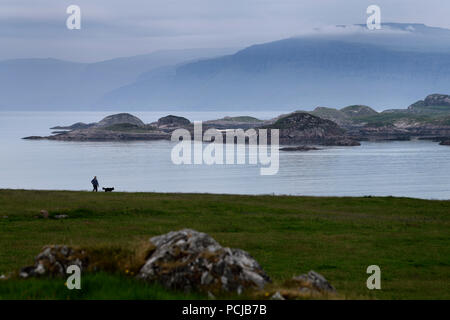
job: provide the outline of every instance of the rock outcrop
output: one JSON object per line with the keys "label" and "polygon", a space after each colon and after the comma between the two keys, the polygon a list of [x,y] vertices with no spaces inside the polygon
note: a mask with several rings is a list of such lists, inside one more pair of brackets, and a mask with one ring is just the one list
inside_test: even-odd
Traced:
{"label": "rock outcrop", "polygon": [[427,96],[424,100],[420,100],[409,107],[408,109],[414,109],[414,107],[421,106],[449,106],[450,108],[450,95],[440,94],[432,94]]}
{"label": "rock outcrop", "polygon": [[303,112],[296,112],[280,118],[270,125],[261,128],[276,129],[280,129],[280,144],[296,144],[313,145],[315,144],[333,146],[333,145],[348,146],[356,146],[360,144],[357,141],[352,139],[347,135],[345,130],[332,121],[320,118],[311,114]]}
{"label": "rock outcrop", "polygon": [[94,126],[100,128],[104,128],[120,124],[126,124],[133,125],[139,127],[143,127],[146,125],[140,119],[128,113],[119,113],[121,114],[116,114],[108,116],[103,119]]}
{"label": "rock outcrop", "polygon": [[191,123],[189,120],[183,117],[176,116],[172,115],[168,115],[168,116],[158,119],[157,123],[157,127],[162,128],[166,128],[181,127],[190,125]]}
{"label": "rock outcrop", "polygon": [[159,236],[150,239],[155,248],[145,264],[141,269],[138,275],[139,278],[151,281],[157,281],[168,288],[187,291],[196,290],[216,292],[221,291],[241,293],[246,288],[257,288],[261,289],[271,280],[257,262],[245,250],[224,248],[207,234],[188,229],[184,229]]}
{"label": "rock outcrop", "polygon": [[424,101],[425,102],[425,106],[450,106],[450,95],[440,94],[434,94],[427,96]]}

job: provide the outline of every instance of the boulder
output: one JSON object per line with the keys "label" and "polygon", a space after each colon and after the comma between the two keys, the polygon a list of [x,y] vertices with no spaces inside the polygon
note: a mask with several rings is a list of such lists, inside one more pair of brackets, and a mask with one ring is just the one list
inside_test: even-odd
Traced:
{"label": "boulder", "polygon": [[335,288],[326,280],[324,276],[312,270],[307,273],[299,276],[293,277],[291,281],[297,286],[298,286],[300,291],[307,292],[325,294],[332,294],[336,292]]}
{"label": "boulder", "polygon": [[450,146],[450,138],[449,140],[445,140],[440,142],[440,145],[443,145]]}
{"label": "boulder", "polygon": [[[279,290],[266,293],[265,297],[272,293],[271,300],[291,300],[316,298],[320,299],[334,297],[337,295],[335,288],[320,274],[314,271],[310,271],[306,274],[303,274],[299,276],[295,276],[289,280],[285,281],[282,286],[277,289]],[[261,295],[257,298],[263,298]]]}
{"label": "boulder", "polygon": [[49,216],[49,214],[47,210],[41,210],[40,212],[40,216],[45,219],[47,219]]}
{"label": "boulder", "polygon": [[272,295],[270,299],[273,300],[286,300],[280,293],[278,290],[277,292],[276,292]]}
{"label": "boulder", "polygon": [[216,292],[235,292],[239,294],[247,288],[254,288],[261,289],[271,280],[253,257],[245,251],[238,249],[224,248],[207,234],[188,229],[179,230],[149,239],[155,248],[138,274],[138,278],[150,281],[156,281],[168,288],[186,291],[194,290]]}
{"label": "boulder", "polygon": [[67,268],[71,265],[77,265],[82,269],[87,268],[88,262],[88,258],[86,252],[83,250],[74,249],[67,246],[60,246],[57,245],[51,246],[44,247],[43,251],[35,257],[35,261],[34,265],[25,267],[20,270],[19,276],[23,278],[42,276],[61,276],[66,274]]}

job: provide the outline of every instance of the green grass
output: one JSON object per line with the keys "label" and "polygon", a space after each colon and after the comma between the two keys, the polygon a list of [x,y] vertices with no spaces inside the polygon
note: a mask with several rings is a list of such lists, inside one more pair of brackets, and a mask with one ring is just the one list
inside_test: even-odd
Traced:
{"label": "green grass", "polygon": [[127,278],[123,276],[99,272],[99,273],[83,275],[81,279],[81,290],[68,290],[65,284],[65,278],[43,279],[16,279],[0,282],[0,299],[17,300],[27,299],[52,300],[86,299],[105,300],[133,299],[164,300],[203,299],[204,296],[197,294],[169,291],[158,285],[146,283],[133,278]]}
{"label": "green grass", "polygon": [[[153,236],[182,228],[191,228],[208,233],[225,246],[241,248],[253,255],[276,283],[312,269],[323,274],[337,289],[339,293],[349,298],[404,299],[450,299],[450,201],[432,201],[394,197],[329,198],[274,196],[250,196],[195,194],[125,193],[93,193],[85,192],[0,190],[0,275],[33,263],[33,258],[45,244],[63,244],[89,247],[100,245],[130,247]],[[366,267],[373,264],[380,265],[382,274],[382,290],[369,291],[366,287]],[[85,298],[126,297],[128,293],[115,293],[109,289],[87,293]],[[69,214],[69,220],[35,219],[41,209],[46,209],[52,214]],[[16,293],[8,293],[1,289],[5,297],[23,297],[21,281],[7,285],[16,287]],[[43,281],[50,286],[59,285],[49,280],[31,280]],[[145,298],[145,294],[134,295],[130,293],[130,298]],[[43,296],[35,296],[44,298],[53,296],[52,289]],[[0,281],[0,288],[9,281],[19,280]],[[61,297],[58,293],[54,293],[55,298]],[[89,281],[96,282],[93,275]]]}
{"label": "green grass", "polygon": [[438,113],[449,114],[450,112],[450,106],[441,106],[437,105],[435,106],[431,106],[415,105],[412,109],[413,112],[420,113]]}
{"label": "green grass", "polygon": [[366,123],[372,126],[379,126],[392,125],[398,121],[406,121],[412,123],[432,124],[439,125],[450,125],[450,114],[436,113],[432,113],[431,111],[427,113],[400,112],[380,113],[376,115],[354,117],[353,121],[361,123]]}

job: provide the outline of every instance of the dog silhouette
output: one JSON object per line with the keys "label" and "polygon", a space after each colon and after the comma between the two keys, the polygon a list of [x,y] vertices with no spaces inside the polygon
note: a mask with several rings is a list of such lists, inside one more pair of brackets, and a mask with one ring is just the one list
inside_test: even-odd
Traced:
{"label": "dog silhouette", "polygon": [[102,189],[106,192],[110,192],[114,191],[114,187],[110,188],[107,188],[103,187]]}

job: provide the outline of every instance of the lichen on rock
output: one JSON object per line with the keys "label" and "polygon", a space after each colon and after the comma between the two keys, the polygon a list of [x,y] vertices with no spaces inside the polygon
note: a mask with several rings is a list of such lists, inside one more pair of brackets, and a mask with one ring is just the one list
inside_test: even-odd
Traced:
{"label": "lichen on rock", "polygon": [[157,281],[168,288],[189,291],[194,290],[215,292],[220,291],[240,293],[247,288],[254,288],[261,289],[271,280],[253,257],[245,251],[238,249],[224,248],[207,234],[188,229],[184,229],[151,238],[150,241],[155,245],[155,249],[138,274],[138,278],[145,279],[151,281]]}
{"label": "lichen on rock", "polygon": [[23,278],[42,276],[61,276],[65,274],[68,267],[72,265],[77,265],[82,270],[88,267],[88,257],[86,251],[80,249],[76,249],[66,246],[54,245],[56,246],[46,246],[41,253],[36,256],[34,265],[25,267],[20,270],[19,276]]}

